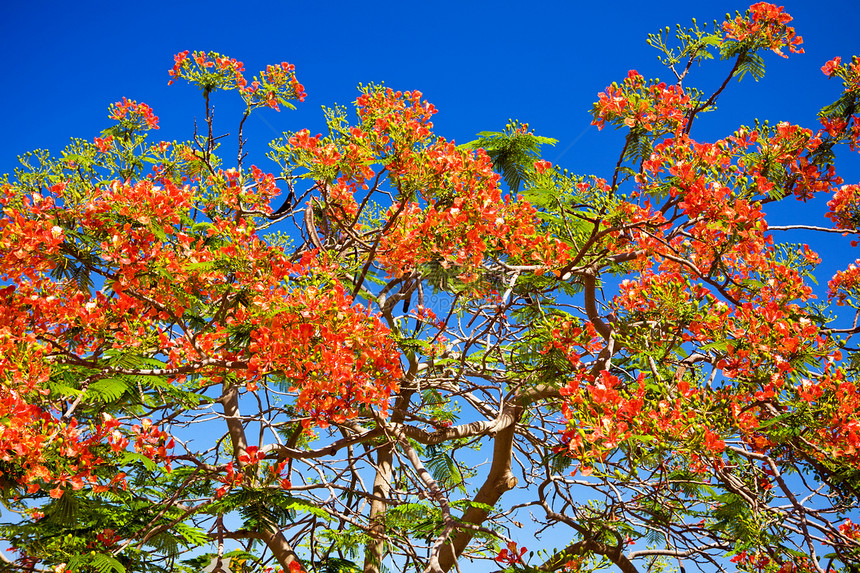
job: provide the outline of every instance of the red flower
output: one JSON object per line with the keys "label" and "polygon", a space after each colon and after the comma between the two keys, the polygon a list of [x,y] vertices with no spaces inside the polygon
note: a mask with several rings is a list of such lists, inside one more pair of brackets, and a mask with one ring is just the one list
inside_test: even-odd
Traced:
{"label": "red flower", "polygon": [[707,429],[705,435],[705,447],[710,451],[717,453],[724,451],[726,447],[726,445],[724,441],[720,439],[718,435],[713,432],[709,429]]}
{"label": "red flower", "polygon": [[517,544],[512,541],[507,544],[507,548],[501,550],[495,560],[500,563],[506,563],[509,565],[514,565],[518,563],[522,563],[522,557],[528,549],[524,547],[517,552]]}
{"label": "red flower", "polygon": [[112,145],[112,136],[108,136],[104,138],[100,138],[96,137],[94,141],[97,148],[100,152],[104,153],[111,149]]}
{"label": "red flower", "polygon": [[541,174],[551,167],[551,163],[545,160],[542,160],[534,162],[534,167],[537,173]]}
{"label": "red flower", "polygon": [[841,57],[838,56],[824,64],[821,68],[822,72],[828,77],[832,77],[837,70],[841,62]]}
{"label": "red flower", "polygon": [[127,120],[138,124],[139,128],[154,129],[158,129],[158,117],[154,115],[152,108],[144,103],[138,103],[134,100],[129,100],[123,96],[123,101],[114,103],[110,109],[110,118],[119,121]]}

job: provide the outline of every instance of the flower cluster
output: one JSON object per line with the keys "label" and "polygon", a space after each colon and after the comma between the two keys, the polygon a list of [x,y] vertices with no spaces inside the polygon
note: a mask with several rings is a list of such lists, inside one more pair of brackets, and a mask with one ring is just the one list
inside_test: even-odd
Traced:
{"label": "flower cluster", "polygon": [[804,49],[800,47],[803,41],[801,36],[796,35],[794,28],[786,25],[793,19],[783,8],[766,2],[760,2],[750,6],[745,16],[737,15],[735,19],[730,19],[723,23],[724,36],[723,46],[737,44],[751,50],[766,48],[783,57],[787,57],[781,49],[786,48],[792,53],[804,53]]}
{"label": "flower cluster", "polygon": [[860,288],[860,258],[843,270],[838,271],[828,283],[828,299],[836,299],[838,305],[844,305],[857,300],[858,288]]}
{"label": "flower cluster", "polygon": [[109,117],[114,120],[119,121],[121,125],[131,130],[150,129],[158,129],[158,117],[154,115],[152,108],[144,103],[138,103],[133,100],[129,100],[124,97],[121,102],[117,102],[111,105]]}
{"label": "flower cluster", "polygon": [[839,525],[839,530],[841,534],[851,539],[856,540],[860,540],[860,524],[853,523],[851,519],[846,519],[843,523]]}
{"label": "flower cluster", "polygon": [[179,78],[184,78],[190,81],[205,79],[215,83],[199,84],[202,89],[231,89],[235,88],[242,89],[248,85],[244,77],[244,66],[242,62],[222,55],[216,52],[202,52],[196,51],[191,55],[188,50],[174,55],[174,67],[168,72],[171,78],[169,85]]}
{"label": "flower cluster", "polygon": [[552,165],[549,161],[544,160],[534,161],[533,166],[535,170],[538,174],[542,174],[548,170]]}
{"label": "flower cluster", "polygon": [[854,185],[844,185],[838,189],[831,200],[827,203],[829,210],[826,216],[831,219],[837,229],[855,230],[860,228],[860,185],[852,184]]}
{"label": "flower cluster", "polygon": [[512,566],[523,563],[523,555],[527,552],[527,548],[523,547],[518,550],[516,542],[509,542],[506,547],[501,550],[495,559],[498,562],[507,566]]}
{"label": "flower cluster", "polygon": [[[391,276],[403,276],[424,265],[436,265],[458,271],[457,279],[470,284],[479,282],[479,269],[486,257],[493,253],[529,263],[557,267],[566,261],[566,245],[542,232],[535,209],[525,201],[502,197],[492,162],[484,151],[470,152],[432,134],[432,117],[437,111],[418,91],[397,91],[381,86],[366,86],[356,102],[359,124],[354,126],[332,125],[332,131],[341,134],[340,138],[313,137],[305,130],[292,134],[282,153],[291,160],[307,166],[316,179],[333,178],[323,189],[329,216],[345,227],[358,225],[355,216],[360,205],[355,196],[359,189],[369,189],[369,181],[376,177],[376,189],[380,186],[384,176],[401,197],[384,214],[389,221],[380,239],[376,259]],[[547,172],[549,163],[538,162],[534,169]],[[370,229],[357,227],[356,232],[367,233]]]}
{"label": "flower cluster", "polygon": [[856,56],[852,57],[850,62],[843,65],[841,56],[837,56],[827,62],[821,67],[821,71],[829,78],[838,77],[842,79],[844,83],[844,93],[855,92],[860,88],[860,57]]}
{"label": "flower cluster", "polygon": [[169,457],[167,450],[173,449],[175,445],[175,440],[165,432],[161,430],[148,419],[143,419],[139,425],[137,424],[131,426],[131,432],[135,437],[134,447],[136,451],[153,460],[167,461],[167,465],[169,468]]}
{"label": "flower cluster", "polygon": [[841,61],[841,57],[838,56],[833,59],[827,62],[822,66],[821,71],[828,77],[832,77],[840,68]]}
{"label": "flower cluster", "polygon": [[[339,423],[356,416],[362,409],[377,408],[384,414],[387,409],[389,396],[397,390],[401,371],[396,351],[386,327],[375,317],[353,306],[341,287],[336,284],[324,288],[311,287],[287,295],[283,311],[265,323],[261,323],[252,331],[247,370],[238,373],[250,383],[260,383],[267,374],[275,373],[287,380],[291,390],[297,394],[296,407],[308,414],[311,421],[323,427],[332,422]],[[236,319],[243,319],[245,313],[239,313]]]}
{"label": "flower cluster", "polygon": [[847,142],[851,150],[860,150],[860,116],[855,112],[860,102],[860,58],[853,56],[850,63],[843,65],[841,57],[837,57],[827,62],[821,69],[823,73],[829,77],[840,77],[843,81],[844,90],[841,97],[833,104],[823,109],[820,120],[828,135],[838,141]]}
{"label": "flower cluster", "polygon": [[268,65],[266,70],[262,72],[259,79],[255,76],[252,82],[243,92],[243,96],[250,108],[266,106],[278,111],[280,104],[289,105],[288,100],[294,99],[303,102],[306,96],[304,87],[295,77],[295,66],[284,61],[279,66]]}
{"label": "flower cluster", "polygon": [[632,129],[639,129],[650,132],[665,133],[672,133],[683,126],[691,104],[690,98],[679,85],[669,86],[663,82],[646,82],[643,76],[634,70],[630,70],[622,85],[614,84],[598,95],[599,100],[594,105],[592,112],[593,117],[592,124],[601,129],[607,124],[619,126],[623,125]]}
{"label": "flower cluster", "polygon": [[214,52],[184,51],[174,56],[174,66],[169,72],[171,85],[177,78],[183,78],[207,92],[217,89],[226,90],[235,89],[239,91],[249,110],[261,107],[269,107],[278,111],[280,105],[293,106],[289,102],[293,100],[304,101],[306,94],[304,87],[296,78],[294,66],[286,62],[276,65],[270,65],[249,83],[244,75],[244,64],[240,61]]}
{"label": "flower cluster", "polygon": [[215,491],[215,498],[221,498],[232,488],[242,485],[244,479],[244,475],[241,471],[237,471],[232,461],[225,465],[222,472],[217,479],[220,483],[224,484]]}

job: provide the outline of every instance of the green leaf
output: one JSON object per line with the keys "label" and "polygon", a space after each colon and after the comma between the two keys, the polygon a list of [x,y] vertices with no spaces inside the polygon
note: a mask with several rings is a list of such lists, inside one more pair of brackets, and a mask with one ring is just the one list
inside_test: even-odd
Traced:
{"label": "green leaf", "polygon": [[851,91],[844,93],[834,102],[822,108],[817,116],[822,117],[833,117],[837,116],[846,117],[855,113],[857,105],[857,96]]}
{"label": "green leaf", "polygon": [[118,400],[128,390],[129,386],[128,382],[122,377],[100,379],[94,382],[87,388],[87,395],[92,397],[102,402],[112,402]]}
{"label": "green leaf", "polygon": [[180,536],[185,540],[188,545],[195,546],[201,546],[209,542],[209,535],[202,529],[185,524],[180,522],[175,525],[173,529]]}
{"label": "green leaf", "polygon": [[455,460],[446,453],[440,452],[428,460],[426,465],[432,474],[434,478],[441,486],[446,488],[455,487],[465,493],[465,489],[463,483],[463,477],[459,468]]}
{"label": "green leaf", "polygon": [[461,148],[473,150],[483,148],[491,159],[495,170],[501,173],[511,191],[518,192],[522,182],[526,180],[528,175],[534,168],[533,163],[540,159],[540,146],[545,145],[555,145],[557,140],[550,138],[539,136],[523,131],[523,126],[517,121],[513,120],[508,123],[504,132],[492,132],[486,131],[478,133],[479,139],[463,144]]}
{"label": "green leaf", "polygon": [[715,342],[703,345],[700,348],[701,351],[716,350],[721,351],[725,351],[728,346],[728,341],[723,340],[721,341],[715,341]]}
{"label": "green leaf", "polygon": [[743,57],[739,65],[738,64],[737,75],[738,81],[740,81],[746,73],[750,73],[757,82],[765,75],[765,68],[764,61],[758,53],[748,52]]}
{"label": "green leaf", "polygon": [[541,208],[548,208],[557,202],[558,192],[557,188],[535,187],[530,187],[522,192],[522,194],[524,199],[534,206]]}
{"label": "green leaf", "polygon": [[76,378],[71,372],[65,371],[67,372],[61,372],[59,379],[57,377],[53,377],[49,380],[48,385],[53,395],[66,397],[71,396],[76,396],[80,395],[82,391],[76,387]]}
{"label": "green leaf", "polygon": [[108,573],[111,571],[115,571],[118,573],[125,573],[126,571],[125,567],[118,561],[114,558],[108,555],[102,554],[98,554],[92,557],[91,562],[92,566],[96,569],[98,573]]}
{"label": "green leaf", "polygon": [[768,428],[784,421],[791,419],[794,415],[791,413],[784,413],[768,420],[761,422],[758,427],[759,430]]}
{"label": "green leaf", "polygon": [[473,507],[482,511],[491,512],[495,510],[494,506],[482,503],[476,502],[466,499],[462,499],[460,500],[456,500],[451,502],[450,506],[460,509]]}
{"label": "green leaf", "polygon": [[63,495],[53,503],[49,512],[47,512],[47,518],[50,523],[55,523],[70,526],[76,523],[81,509],[77,496],[73,493],[69,491],[65,491]]}
{"label": "green leaf", "polygon": [[332,517],[329,513],[313,504],[304,500],[297,498],[291,498],[289,502],[281,507],[286,509],[309,513],[317,517],[327,521],[331,521]]}
{"label": "green leaf", "polygon": [[149,471],[155,471],[157,468],[157,464],[152,460],[141,454],[133,452],[125,451],[121,453],[122,464],[132,464],[136,462],[141,463]]}

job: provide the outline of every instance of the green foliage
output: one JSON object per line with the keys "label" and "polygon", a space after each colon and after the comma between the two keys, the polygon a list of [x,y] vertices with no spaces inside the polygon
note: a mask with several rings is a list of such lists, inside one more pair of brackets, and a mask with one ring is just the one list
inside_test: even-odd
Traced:
{"label": "green foliage", "polygon": [[441,487],[446,488],[456,488],[465,493],[464,480],[459,464],[446,452],[437,450],[434,456],[433,453],[426,462],[427,466],[434,478]]}
{"label": "green foliage", "polygon": [[317,538],[322,542],[327,544],[335,551],[343,553],[350,557],[358,557],[363,555],[365,545],[369,542],[370,538],[364,531],[353,528],[342,528],[337,530],[333,529],[322,529],[317,531]]}
{"label": "green foliage", "polygon": [[225,513],[237,511],[243,520],[243,528],[253,531],[264,530],[286,524],[294,520],[296,503],[301,501],[276,490],[248,488],[244,488],[230,492],[218,503],[213,506],[211,511]]}
{"label": "green foliage", "polygon": [[491,132],[487,131],[478,133],[479,138],[460,147],[471,150],[483,148],[493,162],[494,169],[501,174],[511,191],[515,193],[519,191],[522,184],[529,179],[534,170],[534,162],[540,159],[540,150],[542,145],[555,145],[558,140],[536,135],[528,131],[528,124],[522,124],[515,120],[510,120],[503,132]]}
{"label": "green foliage", "polygon": [[688,67],[694,63],[714,58],[713,50],[720,47],[721,37],[719,30],[719,25],[715,20],[712,25],[712,31],[708,32],[708,22],[700,27],[693,18],[692,22],[693,26],[685,28],[678,24],[674,35],[677,42],[676,47],[669,46],[667,42],[670,38],[671,30],[668,26],[653,34],[649,34],[646,40],[647,44],[657,49],[665,55],[659,57],[661,64],[674,69],[675,65],[683,63]]}
{"label": "green foliage", "polygon": [[742,54],[737,69],[737,78],[739,82],[747,72],[757,81],[764,77],[765,73],[765,66],[763,58],[758,53],[752,52]]}
{"label": "green foliage", "polygon": [[314,568],[321,573],[359,573],[362,569],[358,564],[351,560],[332,557],[330,557],[321,562],[314,562]]}
{"label": "green foliage", "polygon": [[855,114],[860,106],[860,99],[854,91],[846,91],[834,102],[823,107],[818,114],[819,117],[826,118],[840,117],[846,119]]}
{"label": "green foliage", "polygon": [[105,554],[92,552],[80,556],[72,557],[67,564],[68,570],[73,572],[80,571],[87,572],[91,570],[97,573],[108,573],[112,572],[121,573],[126,573],[126,568],[117,560],[111,556]]}
{"label": "green foliage", "polygon": [[414,536],[426,539],[432,539],[438,532],[441,526],[441,513],[439,509],[427,503],[404,503],[390,508],[386,513],[386,524],[401,535]]}

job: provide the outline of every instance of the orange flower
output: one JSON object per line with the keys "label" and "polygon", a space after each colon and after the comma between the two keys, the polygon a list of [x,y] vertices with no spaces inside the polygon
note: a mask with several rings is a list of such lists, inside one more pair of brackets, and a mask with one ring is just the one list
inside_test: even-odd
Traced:
{"label": "orange flower", "polygon": [[823,66],[822,65],[821,70],[827,77],[832,77],[839,67],[841,62],[841,57],[838,56],[833,59],[829,61]]}
{"label": "orange flower", "polygon": [[541,174],[551,167],[551,163],[545,160],[542,160],[534,162],[534,167],[538,174]]}

